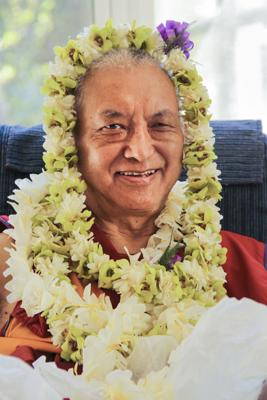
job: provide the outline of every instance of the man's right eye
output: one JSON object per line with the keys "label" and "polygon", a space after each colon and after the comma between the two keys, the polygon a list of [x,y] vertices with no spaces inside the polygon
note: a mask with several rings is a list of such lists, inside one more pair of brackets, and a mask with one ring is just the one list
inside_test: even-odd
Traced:
{"label": "man's right eye", "polygon": [[124,127],[120,124],[113,123],[115,124],[111,124],[104,126],[103,130],[104,129],[113,130],[121,129],[124,129]]}
{"label": "man's right eye", "polygon": [[112,138],[112,141],[117,140],[123,140],[126,138],[127,134],[127,127],[119,123],[111,123],[113,124],[108,124],[99,129],[99,133],[103,136],[101,137]]}

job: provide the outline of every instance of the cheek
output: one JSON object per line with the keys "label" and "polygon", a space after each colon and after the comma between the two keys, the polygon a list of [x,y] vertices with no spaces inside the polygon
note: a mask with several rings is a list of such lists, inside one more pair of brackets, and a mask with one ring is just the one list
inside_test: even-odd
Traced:
{"label": "cheek", "polygon": [[167,162],[170,166],[174,165],[177,169],[177,165],[179,165],[182,163],[183,155],[183,137],[181,137],[176,140],[169,143],[167,147],[166,147],[162,150],[165,158]]}
{"label": "cheek", "polygon": [[79,168],[81,173],[86,177],[92,177],[95,179],[102,180],[109,175],[109,172],[112,171],[112,166],[115,159],[116,161],[116,152],[111,148],[103,146],[104,147],[97,147],[91,143],[86,145],[79,153]]}

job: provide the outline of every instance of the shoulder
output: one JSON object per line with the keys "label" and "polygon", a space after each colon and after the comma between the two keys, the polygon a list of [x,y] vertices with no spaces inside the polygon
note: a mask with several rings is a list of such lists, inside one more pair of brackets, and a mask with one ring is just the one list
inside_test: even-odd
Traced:
{"label": "shoulder", "polygon": [[228,231],[221,231],[222,241],[222,246],[227,248],[228,252],[228,258],[243,257],[244,256],[248,257],[252,257],[263,265],[264,265],[264,257],[266,248],[265,244],[251,237],[232,232]]}
{"label": "shoulder", "polygon": [[227,259],[223,267],[226,273],[226,287],[228,295],[236,298],[248,297],[262,303],[267,304],[267,271],[265,268],[265,251],[266,247],[264,243],[258,241],[250,237],[227,231],[222,231],[222,246],[227,248]]}

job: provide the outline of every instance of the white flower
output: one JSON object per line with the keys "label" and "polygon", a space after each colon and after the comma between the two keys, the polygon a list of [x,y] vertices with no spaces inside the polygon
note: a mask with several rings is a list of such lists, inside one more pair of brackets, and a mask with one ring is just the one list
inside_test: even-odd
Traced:
{"label": "white flower", "polygon": [[[62,114],[66,120],[73,120],[74,118],[74,110],[73,112],[74,107],[75,97],[72,95],[68,95],[63,97],[59,95],[55,95],[57,96],[47,97],[44,106],[50,109],[55,109],[57,112]],[[47,133],[51,132],[49,129]]]}
{"label": "white flower", "polygon": [[112,336],[110,330],[101,330],[99,336],[87,336],[84,344],[83,357],[83,374],[87,380],[97,379],[104,380],[105,376],[116,368],[119,369],[125,369],[126,361],[122,354],[117,350],[118,344],[112,340],[110,336]]}
{"label": "white flower", "polygon": [[207,124],[199,123],[198,127],[192,126],[187,126],[185,138],[185,143],[189,143],[193,142],[197,140],[202,140],[212,144],[214,143],[214,136],[212,128]]}
{"label": "white flower", "polygon": [[[86,267],[90,272],[91,274],[95,274],[99,272],[101,265],[110,259],[110,257],[106,254],[101,255],[94,252],[95,253],[91,253],[89,256],[90,261],[86,263]],[[74,258],[73,259],[74,261]]]}
{"label": "white flower", "polygon": [[77,74],[75,70],[74,66],[69,63],[68,59],[63,60],[57,56],[56,55],[55,61],[54,63],[50,62],[48,65],[48,71],[50,75],[59,76],[67,76],[73,79],[77,79]]}
{"label": "white flower", "polygon": [[82,330],[89,334],[95,334],[101,329],[105,327],[108,321],[108,319],[113,310],[109,297],[103,294],[98,297],[94,294],[91,293],[91,286],[89,283],[84,290],[83,296],[84,304],[75,310],[72,315],[70,321],[70,325]]}
{"label": "white flower", "polygon": [[6,232],[14,241],[15,241],[17,249],[18,248],[24,249],[24,253],[28,255],[31,251],[32,231],[32,225],[31,214],[25,213],[20,213],[15,215],[11,215],[10,218],[10,223],[15,227],[10,229]]}
{"label": "white flower", "polygon": [[132,332],[136,335],[142,334],[150,329],[151,325],[151,318],[146,312],[146,305],[140,302],[136,296],[131,296],[124,301],[119,303],[109,320],[108,325],[110,324],[112,326],[116,324],[121,324],[122,331],[128,334]]}
{"label": "white flower", "polygon": [[35,249],[39,247],[41,248],[42,245],[45,245],[46,248],[52,248],[54,243],[55,244],[60,245],[61,238],[59,236],[53,235],[53,234],[50,229],[48,224],[45,222],[43,222],[42,225],[38,225],[33,229],[31,243],[32,241],[32,247]]}
{"label": "white flower", "polygon": [[30,205],[28,207],[36,207],[36,204],[40,202],[42,199],[48,192],[49,183],[51,182],[51,173],[43,172],[39,174],[31,174],[29,180],[28,178],[22,179],[18,179],[14,182],[20,190],[15,190],[13,195],[9,196],[9,199],[13,201],[18,202],[20,206]]}
{"label": "white flower", "polygon": [[52,283],[52,279],[45,279],[39,275],[33,273],[28,277],[28,281],[23,292],[22,299],[22,308],[24,308],[29,316],[33,316],[49,308],[53,303],[54,299],[53,295],[49,292],[49,288]]}
{"label": "white flower", "polygon": [[64,336],[64,332],[68,332],[70,324],[70,316],[68,315],[64,317],[66,318],[57,319],[56,317],[52,324],[50,324],[49,331],[52,336],[52,340],[53,344],[57,346],[61,346],[64,341],[65,337]]}
{"label": "white flower", "polygon": [[79,307],[84,305],[84,302],[72,284],[66,281],[61,281],[60,284],[58,283],[52,287],[50,289],[54,296],[54,301],[53,306],[49,312],[49,317],[53,317],[64,312],[66,308]]}
{"label": "white flower", "polygon": [[105,381],[107,385],[105,392],[105,400],[151,400],[145,394],[142,388],[137,386],[131,379],[132,375],[130,371],[126,370],[126,371],[117,370],[109,373],[106,377]]}
{"label": "white flower", "polygon": [[176,302],[180,297],[182,294],[182,290],[181,286],[177,286],[177,282],[173,280],[173,275],[170,274],[162,271],[160,271],[159,289],[160,289],[158,294],[157,296],[157,300],[161,303],[167,306],[169,306]]}
{"label": "white flower", "polygon": [[196,288],[197,290],[201,290],[207,283],[207,277],[204,271],[204,270],[199,264],[196,259],[194,259],[190,261],[188,260],[184,260],[183,263],[183,271],[194,279],[194,282],[196,282]]}
{"label": "white flower", "polygon": [[116,280],[114,283],[114,287],[116,291],[117,291],[123,296],[125,296],[134,292],[134,288],[140,287],[141,284],[145,277],[146,273],[146,269],[143,263],[141,262],[137,262],[133,264],[128,263],[121,268],[121,278]]}
{"label": "white flower", "polygon": [[174,389],[172,383],[167,379],[168,368],[166,367],[161,370],[156,372],[152,372],[147,375],[144,379],[139,380],[138,387],[143,389],[146,395],[149,396],[148,398],[152,400],[160,400],[164,399],[173,400],[175,399],[174,394]]}
{"label": "white flower", "polygon": [[216,163],[211,163],[206,166],[194,167],[191,168],[190,173],[190,178],[192,179],[213,178],[217,178],[221,173],[217,168],[217,167]]}
{"label": "white flower", "polygon": [[177,48],[173,49],[172,49],[165,63],[165,68],[174,72],[177,72],[181,70],[190,70],[194,68],[194,66],[190,60],[186,59],[186,58],[181,50]]}
{"label": "white flower", "polygon": [[62,154],[67,147],[75,146],[75,142],[73,137],[74,136],[67,132],[63,138],[58,135],[49,135],[47,136],[43,145],[44,149],[48,152],[52,153],[56,156]]}
{"label": "white flower", "polygon": [[212,265],[209,270],[208,276],[211,282],[212,281],[218,281],[225,282],[226,280],[226,274],[224,270],[216,265]]}
{"label": "white flower", "polygon": [[55,277],[61,274],[68,274],[70,271],[69,264],[65,260],[64,256],[60,255],[61,254],[54,253],[52,257],[52,261],[49,257],[45,257],[39,256],[35,258],[35,269],[43,275],[50,275]]}
{"label": "white flower", "polygon": [[21,300],[24,289],[27,285],[31,276],[32,262],[32,258],[29,259],[24,246],[23,246],[16,249],[16,250],[12,248],[8,250],[10,257],[7,261],[8,268],[4,272],[4,276],[12,275],[12,280],[8,281],[5,287],[11,292],[7,297],[8,302],[13,303],[19,300]]}
{"label": "white flower", "polygon": [[84,210],[85,206],[84,202],[86,197],[75,192],[71,192],[73,193],[64,193],[60,208],[55,219],[55,223],[58,223],[63,221],[61,220],[71,221],[75,220],[76,217]]}
{"label": "white flower", "polygon": [[176,338],[177,342],[179,343],[190,334],[195,324],[199,319],[202,314],[206,311],[206,308],[194,301],[182,301],[164,310],[160,315],[158,319],[158,323],[166,325],[167,329],[167,334]]}
{"label": "white flower", "polygon": [[71,232],[71,236],[67,238],[65,242],[68,246],[70,250],[70,254],[73,261],[78,261],[86,258],[90,251],[92,246],[92,242],[93,234],[91,233],[87,234],[80,234],[79,230],[75,230]]}

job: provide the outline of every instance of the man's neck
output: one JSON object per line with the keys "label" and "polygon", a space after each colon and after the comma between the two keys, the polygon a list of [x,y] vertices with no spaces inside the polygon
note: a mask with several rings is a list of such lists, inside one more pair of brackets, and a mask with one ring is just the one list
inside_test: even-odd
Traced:
{"label": "man's neck", "polygon": [[95,221],[98,226],[106,235],[113,245],[117,252],[122,253],[126,253],[125,246],[130,254],[134,254],[140,251],[141,248],[146,247],[148,241],[150,236],[155,232],[154,217],[150,217],[122,216],[124,217],[108,218],[100,218],[96,217]]}

